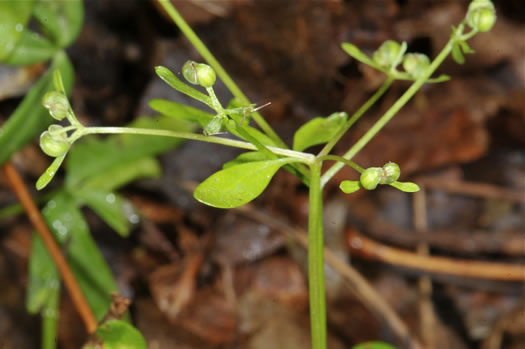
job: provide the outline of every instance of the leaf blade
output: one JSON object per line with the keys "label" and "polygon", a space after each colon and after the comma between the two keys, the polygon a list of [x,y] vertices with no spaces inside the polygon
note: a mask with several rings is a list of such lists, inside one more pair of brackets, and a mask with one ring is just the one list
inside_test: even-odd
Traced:
{"label": "leaf blade", "polygon": [[343,112],[337,112],[339,113],[334,113],[327,117],[317,117],[309,121],[300,127],[294,134],[293,149],[297,151],[302,151],[312,146],[326,143],[332,139],[340,128],[346,121],[348,117],[347,113]]}
{"label": "leaf blade", "polygon": [[217,172],[210,176],[197,187],[194,192],[195,199],[207,205],[218,208],[233,208],[241,206],[249,202],[259,196],[266,187],[277,170],[286,164],[297,161],[297,159],[284,159],[250,162],[231,167]]}

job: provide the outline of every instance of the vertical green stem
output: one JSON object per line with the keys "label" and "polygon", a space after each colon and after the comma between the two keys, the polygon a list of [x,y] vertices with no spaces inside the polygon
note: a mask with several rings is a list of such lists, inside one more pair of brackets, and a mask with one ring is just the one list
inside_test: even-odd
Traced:
{"label": "vertical green stem", "polygon": [[50,296],[47,303],[43,309],[42,320],[42,349],[55,349],[57,345],[57,328],[58,322],[60,290],[57,288]]}
{"label": "vertical green stem", "polygon": [[[160,4],[179,28],[201,55],[213,68],[217,74],[234,96],[238,98],[244,104],[249,105],[250,101],[249,100],[235,83],[217,60],[178,12],[169,0],[159,0]],[[251,115],[257,124],[268,136],[274,140],[279,147],[286,147],[286,145],[279,137],[258,111]]]}
{"label": "vertical green stem", "polygon": [[308,264],[309,286],[310,318],[311,322],[312,344],[312,349],[326,349],[326,316],[324,266],[323,243],[322,202],[322,192],[320,182],[322,161],[317,161],[311,165],[310,170],[309,205],[308,240]]}

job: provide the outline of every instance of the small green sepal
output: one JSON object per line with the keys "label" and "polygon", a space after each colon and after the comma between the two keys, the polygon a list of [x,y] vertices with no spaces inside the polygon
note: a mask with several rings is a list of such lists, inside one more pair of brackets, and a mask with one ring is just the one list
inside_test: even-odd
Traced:
{"label": "small green sepal", "polygon": [[412,182],[394,182],[389,184],[392,186],[401,191],[410,193],[414,192],[418,192],[420,189],[420,187],[416,184]]}
{"label": "small green sepal", "polygon": [[355,181],[345,180],[341,182],[339,188],[346,194],[350,194],[357,191],[361,188],[360,182],[359,181]]}
{"label": "small green sepal", "polygon": [[212,118],[212,120],[204,127],[203,132],[206,136],[214,135],[220,133],[221,130],[223,125],[224,120],[224,116],[217,115]]}

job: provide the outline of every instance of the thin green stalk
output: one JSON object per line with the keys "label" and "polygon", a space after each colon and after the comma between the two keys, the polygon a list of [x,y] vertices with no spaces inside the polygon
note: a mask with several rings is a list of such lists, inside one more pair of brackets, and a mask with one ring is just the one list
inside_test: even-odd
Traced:
{"label": "thin green stalk", "polygon": [[388,77],[381,87],[361,106],[341,128],[338,132],[323,148],[318,155],[320,157],[329,154],[335,145],[355,122],[373,105],[374,105],[379,98],[386,92],[394,80],[392,77]]}
{"label": "thin green stalk", "polygon": [[[350,160],[376,135],[392,118],[415,94],[451,52],[453,44],[453,40],[451,39],[434,60],[425,73],[416,80],[394,104],[389,109],[343,156],[344,159]],[[344,165],[341,163],[336,163],[324,173],[321,179],[321,186],[323,187]]]}
{"label": "thin green stalk", "polygon": [[59,307],[59,302],[60,292],[58,288],[55,293],[53,292],[48,301],[44,309],[42,316],[42,349],[55,349],[57,345],[57,334]]}
{"label": "thin green stalk", "polygon": [[310,167],[309,207],[308,236],[308,265],[309,287],[310,317],[311,324],[312,346],[313,349],[326,349],[326,311],[324,267],[322,211],[322,191],[320,183],[322,161],[316,161]]}
{"label": "thin green stalk", "polygon": [[355,170],[359,173],[363,173],[364,169],[356,163],[352,161],[345,159],[342,157],[334,155],[324,155],[326,156],[317,157],[317,160],[322,160],[320,161],[328,160],[337,161],[347,165]]}
{"label": "thin green stalk", "polygon": [[[212,136],[207,136],[193,133],[154,129],[120,127],[87,127],[78,130],[78,138],[85,135],[92,134],[132,134],[170,137],[186,139],[218,144],[250,150],[258,150],[256,146],[247,142]],[[305,163],[310,163],[314,161],[315,155],[291,150],[268,146],[268,149],[275,154],[293,158],[301,159]]]}
{"label": "thin green stalk", "polygon": [[[201,55],[214,70],[230,91],[235,96],[243,103],[247,105],[251,104],[249,100],[240,89],[205,45],[186,22],[171,3],[169,0],[159,0],[159,2],[164,9],[179,28]],[[254,120],[261,129],[281,147],[286,148],[286,145],[275,132],[262,116],[261,114],[255,111],[252,116]]]}

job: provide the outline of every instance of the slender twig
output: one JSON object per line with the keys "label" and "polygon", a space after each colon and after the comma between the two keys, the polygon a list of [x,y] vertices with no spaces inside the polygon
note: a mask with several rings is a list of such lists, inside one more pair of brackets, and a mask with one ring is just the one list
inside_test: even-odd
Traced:
{"label": "slender twig", "polygon": [[507,281],[525,281],[525,265],[491,262],[486,262],[431,256],[422,256],[415,253],[392,247],[376,242],[353,231],[348,233],[347,238],[348,245],[352,252],[353,256],[360,256],[371,259],[385,262],[397,266],[420,270],[426,272],[474,278]]}
{"label": "slender twig", "polygon": [[86,329],[88,333],[94,333],[97,327],[97,321],[68,264],[58,245],[52,235],[31,196],[25,184],[15,168],[8,162],[3,165],[3,170],[13,191],[16,195],[27,213],[28,217],[36,230],[54,261],[69,292],[76,309],[83,321]]}

